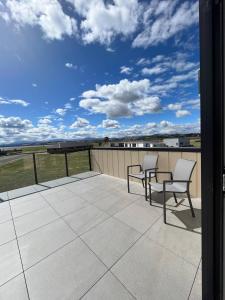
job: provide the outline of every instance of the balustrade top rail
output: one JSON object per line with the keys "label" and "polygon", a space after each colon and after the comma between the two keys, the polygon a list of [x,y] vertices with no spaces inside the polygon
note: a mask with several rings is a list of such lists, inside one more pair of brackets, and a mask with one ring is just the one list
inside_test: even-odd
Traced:
{"label": "balustrade top rail", "polygon": [[152,148],[148,147],[94,147],[93,150],[115,150],[134,151],[150,151],[169,152],[194,152],[201,153],[201,148],[191,147],[150,147]]}

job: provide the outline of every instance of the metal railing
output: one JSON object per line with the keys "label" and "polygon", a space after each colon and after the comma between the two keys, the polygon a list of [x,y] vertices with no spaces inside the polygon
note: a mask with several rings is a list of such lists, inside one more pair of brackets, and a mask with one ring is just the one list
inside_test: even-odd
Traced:
{"label": "metal railing", "polygon": [[92,169],[91,162],[90,146],[72,151],[65,151],[53,154],[43,151],[30,153],[26,152],[21,154],[10,156],[4,156],[0,162],[0,193],[36,184],[42,184],[45,182],[64,177],[72,176]]}

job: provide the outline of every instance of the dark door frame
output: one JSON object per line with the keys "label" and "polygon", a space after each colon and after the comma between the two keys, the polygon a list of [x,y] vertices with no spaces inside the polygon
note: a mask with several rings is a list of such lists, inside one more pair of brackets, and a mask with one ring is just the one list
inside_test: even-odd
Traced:
{"label": "dark door frame", "polygon": [[201,103],[201,126],[202,148],[202,291],[203,289],[202,299],[223,299],[223,222],[223,192],[224,146],[223,126],[224,92],[224,49],[223,44],[225,40],[223,24],[224,14],[224,5],[223,0],[199,0],[200,14],[200,81]]}

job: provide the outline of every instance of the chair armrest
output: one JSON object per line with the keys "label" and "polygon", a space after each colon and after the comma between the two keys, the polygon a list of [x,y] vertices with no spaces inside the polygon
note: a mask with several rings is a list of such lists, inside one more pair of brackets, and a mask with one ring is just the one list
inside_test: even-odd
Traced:
{"label": "chair armrest", "polygon": [[173,179],[173,175],[172,172],[168,171],[157,171],[155,172],[149,172],[149,180],[151,178],[151,174],[157,174],[155,175],[160,174],[170,174],[171,181]]}
{"label": "chair armrest", "polygon": [[150,172],[148,171],[154,170],[158,170],[157,166],[156,168],[145,169],[144,171],[145,175],[145,178],[147,178],[147,172],[149,172],[149,177],[150,179],[150,174],[154,174],[158,172],[154,171]]}
{"label": "chair armrest", "polygon": [[141,165],[139,164],[135,164],[137,165],[128,165],[127,168],[127,174],[129,174],[129,169],[133,167],[139,167],[141,172]]}
{"label": "chair armrest", "polygon": [[165,187],[167,183],[177,183],[175,182],[180,183],[187,183],[188,185],[189,186],[192,181],[190,180],[164,180],[163,183],[163,190],[165,190]]}

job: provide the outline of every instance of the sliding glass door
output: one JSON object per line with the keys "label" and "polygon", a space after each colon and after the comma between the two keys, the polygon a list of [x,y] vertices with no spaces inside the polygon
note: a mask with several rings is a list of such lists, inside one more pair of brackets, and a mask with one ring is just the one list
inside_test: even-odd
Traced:
{"label": "sliding glass door", "polygon": [[201,113],[202,154],[202,253],[202,275],[203,299],[224,299],[223,283],[224,265],[223,261],[224,253],[224,199],[223,186],[224,160],[225,162],[224,143],[225,139],[224,134],[224,53],[224,43],[225,39],[224,32],[224,2],[221,0],[200,0],[200,47],[201,59],[200,69]]}

